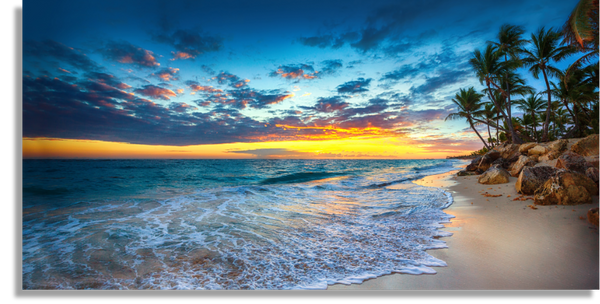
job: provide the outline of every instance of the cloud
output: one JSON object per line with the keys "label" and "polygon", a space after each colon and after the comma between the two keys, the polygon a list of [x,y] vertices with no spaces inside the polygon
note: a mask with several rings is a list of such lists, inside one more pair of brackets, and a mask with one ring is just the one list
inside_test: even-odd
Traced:
{"label": "cloud", "polygon": [[268,76],[275,77],[281,77],[287,79],[299,79],[297,80],[304,79],[313,79],[318,78],[318,71],[315,71],[312,65],[306,64],[296,64],[292,65],[282,65],[277,68],[277,70],[271,72]]}
{"label": "cloud", "polygon": [[164,88],[152,85],[146,85],[142,87],[144,88],[139,88],[134,90],[135,93],[138,93],[145,96],[164,100],[170,100],[170,97],[175,97],[177,96],[175,92],[169,89]]}
{"label": "cloud", "polygon": [[186,81],[185,84],[188,85],[193,92],[197,92],[200,91],[210,93],[222,93],[223,91],[224,90],[218,89],[216,89],[211,86],[203,86],[199,83],[195,81]]}
{"label": "cloud", "polygon": [[246,79],[245,80],[235,75],[225,72],[221,71],[218,75],[214,77],[218,82],[220,84],[226,84],[230,86],[230,87],[239,88],[245,87],[250,80]]}
{"label": "cloud", "polygon": [[325,48],[330,47],[334,49],[338,49],[349,43],[353,43],[360,39],[361,37],[359,33],[354,31],[343,33],[338,35],[336,34],[330,34],[319,36],[305,37],[301,37],[297,40],[302,44],[308,46],[314,47]]}
{"label": "cloud", "polygon": [[343,67],[342,60],[338,59],[336,60],[326,60],[320,63],[324,67],[320,70],[322,74],[333,74]]}
{"label": "cloud", "polygon": [[86,71],[95,71],[103,69],[99,66],[85,54],[81,51],[52,40],[46,40],[41,42],[37,41],[24,41],[23,46],[24,60],[31,56],[40,58],[47,57],[56,59],[66,63],[78,69]]}
{"label": "cloud", "polygon": [[178,30],[169,34],[165,32],[153,35],[153,39],[155,41],[173,46],[176,50],[173,54],[173,60],[180,59],[193,59],[200,55],[209,52],[216,52],[222,49],[223,45],[223,38],[215,36],[201,35],[198,31],[190,30]]}
{"label": "cloud", "polygon": [[430,94],[444,87],[461,82],[467,78],[467,76],[471,75],[473,71],[467,70],[442,70],[439,76],[430,77],[426,79],[425,83],[416,87],[411,87],[410,92],[416,94]]}
{"label": "cloud", "polygon": [[160,66],[160,64],[154,56],[153,52],[149,51],[125,41],[116,42],[114,41],[110,41],[102,48],[98,50],[104,57],[104,58],[121,63],[128,64],[133,64],[140,67],[148,67],[150,68]]}
{"label": "cloud", "polygon": [[285,156],[286,157],[294,157],[313,156],[313,153],[303,152],[288,149],[284,148],[267,148],[263,149],[239,150],[231,151],[227,151],[230,153],[251,154],[258,158],[273,158]]}
{"label": "cloud", "polygon": [[358,78],[357,80],[347,82],[337,87],[337,92],[341,94],[354,94],[363,93],[369,91],[367,88],[369,86],[372,79],[371,78],[367,79],[362,78]]}
{"label": "cloud", "polygon": [[328,113],[339,111],[340,111],[349,106],[349,103],[345,102],[342,97],[334,96],[336,97],[323,98],[319,98],[316,105],[311,108],[319,112]]}
{"label": "cloud", "polygon": [[151,74],[151,77],[154,77],[160,79],[164,81],[178,80],[179,78],[175,75],[177,75],[179,70],[178,68],[174,68],[168,67],[169,68],[164,68],[156,72]]}
{"label": "cloud", "polygon": [[116,77],[110,74],[97,72],[89,72],[85,74],[86,78],[92,81],[110,86],[123,90],[131,88],[131,86],[126,84],[122,82]]}

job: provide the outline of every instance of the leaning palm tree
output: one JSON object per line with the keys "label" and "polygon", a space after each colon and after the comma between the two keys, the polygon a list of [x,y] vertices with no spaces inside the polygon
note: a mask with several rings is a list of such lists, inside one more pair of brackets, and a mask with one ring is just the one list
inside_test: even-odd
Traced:
{"label": "leaning palm tree", "polygon": [[525,56],[522,60],[525,65],[530,67],[529,70],[533,74],[534,78],[539,79],[540,72],[543,74],[547,89],[548,100],[547,101],[546,119],[543,125],[542,141],[547,141],[548,137],[548,129],[550,121],[551,99],[551,90],[548,76],[555,76],[560,74],[560,70],[550,64],[560,61],[569,55],[574,53],[574,48],[567,46],[560,46],[560,33],[551,28],[547,30],[543,27],[531,35],[531,49],[522,49]]}
{"label": "leaning palm tree", "polygon": [[483,115],[481,109],[483,105],[481,99],[484,95],[477,93],[473,87],[472,87],[467,90],[461,88],[452,101],[458,106],[458,112],[450,113],[444,120],[449,120],[466,119],[470,126],[474,131],[483,143],[486,149],[490,149],[486,142],[481,136],[477,130],[474,125],[473,118]]}
{"label": "leaning palm tree", "polygon": [[504,55],[504,60],[508,62],[508,57],[515,61],[519,61],[521,57],[519,57],[522,47],[529,41],[521,37],[525,32],[524,27],[513,25],[505,24],[501,26],[501,27],[499,32],[497,36],[498,42],[490,41],[486,42],[495,46],[500,54]]}
{"label": "leaning palm tree", "polygon": [[527,113],[531,117],[533,130],[532,134],[535,134],[536,139],[539,143],[539,139],[537,135],[537,113],[545,109],[546,105],[546,101],[541,98],[538,94],[532,94],[525,99],[518,100],[514,103],[518,106],[516,107]]}
{"label": "leaning palm tree", "polygon": [[470,63],[474,70],[481,84],[485,83],[489,97],[500,112],[508,128],[514,143],[523,143],[516,134],[513,129],[512,121],[501,106],[492,93],[492,85],[495,90],[499,90],[506,99],[510,95],[497,84],[500,83],[502,75],[507,74],[513,66],[511,66],[512,62],[508,61],[502,62],[499,58],[500,54],[495,46],[488,44],[482,53],[479,49],[474,50]]}

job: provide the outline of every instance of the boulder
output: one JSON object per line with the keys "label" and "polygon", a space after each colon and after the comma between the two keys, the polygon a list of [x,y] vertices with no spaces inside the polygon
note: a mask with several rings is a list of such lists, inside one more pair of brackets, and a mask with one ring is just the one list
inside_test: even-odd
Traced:
{"label": "boulder", "polygon": [[492,167],[497,166],[501,167],[505,169],[508,169],[510,165],[510,163],[505,159],[501,157],[492,162]]}
{"label": "boulder", "polygon": [[527,154],[529,149],[530,149],[536,146],[538,144],[536,143],[523,143],[525,144],[521,144],[519,148],[519,152],[522,154]]}
{"label": "boulder", "polygon": [[535,192],[534,199],[534,203],[540,205],[553,205],[557,204],[562,205],[569,205],[586,204],[592,202],[592,196],[598,194],[598,189],[593,181],[586,176],[577,172],[560,169],[539,188]]}
{"label": "boulder", "polygon": [[498,152],[500,152],[500,157],[505,158],[503,159],[508,159],[516,153],[519,153],[519,149],[520,145],[516,144],[505,144],[507,145],[503,145],[496,147]]}
{"label": "boulder", "polygon": [[585,172],[586,176],[596,183],[597,186],[599,183],[599,169],[595,167],[588,167]]}
{"label": "boulder", "polygon": [[523,155],[521,155],[518,160],[514,163],[513,164],[510,169],[510,173],[513,177],[517,177],[520,173],[523,167],[526,166],[534,166],[535,162],[528,157]]}
{"label": "boulder", "polygon": [[599,209],[598,207],[590,209],[587,213],[587,218],[588,222],[596,226],[597,228],[599,225]]}
{"label": "boulder", "polygon": [[539,188],[559,170],[553,167],[545,166],[535,167],[531,167],[525,166],[521,172],[515,185],[517,192],[524,194],[532,195]]}
{"label": "boulder", "polygon": [[586,166],[586,162],[585,158],[573,152],[568,151],[561,155],[558,159],[556,165],[557,168],[565,169],[579,172],[584,174]]}
{"label": "boulder", "polygon": [[548,153],[542,157],[548,158],[546,159],[540,159],[543,160],[552,160],[558,158],[561,154],[567,150],[568,142],[568,140],[564,139],[561,139],[548,143],[547,147]]}
{"label": "boulder", "polygon": [[583,156],[599,155],[599,134],[595,134],[586,137],[580,140],[571,147],[571,151]]}
{"label": "boulder", "polygon": [[599,159],[599,155],[593,155],[591,156],[586,156],[584,157],[586,161],[586,168],[591,167],[599,168],[599,163],[600,165]]}
{"label": "boulder", "polygon": [[486,171],[479,177],[478,182],[481,184],[499,184],[508,183],[509,181],[509,172],[504,169],[498,166],[495,166],[490,168]]}
{"label": "boulder", "polygon": [[478,158],[473,159],[469,165],[464,169],[467,171],[475,171],[477,169],[478,165],[481,160],[482,157],[480,156],[476,157]]}
{"label": "boulder", "polygon": [[457,176],[464,176],[479,175],[480,173],[476,171],[470,171],[462,170],[457,173]]}
{"label": "boulder", "polygon": [[537,145],[532,148],[529,149],[527,153],[528,153],[529,156],[533,156],[535,155],[539,157],[539,156],[544,154],[548,151],[547,150],[544,146],[538,145]]}
{"label": "boulder", "polygon": [[477,168],[484,172],[490,168],[493,162],[494,161],[500,157],[500,153],[497,151],[492,150],[484,155],[481,159],[479,163]]}

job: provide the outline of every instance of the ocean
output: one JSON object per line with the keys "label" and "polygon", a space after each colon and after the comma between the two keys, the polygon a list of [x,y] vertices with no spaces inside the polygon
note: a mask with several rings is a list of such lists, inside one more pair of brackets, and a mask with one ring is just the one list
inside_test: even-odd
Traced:
{"label": "ocean", "polygon": [[23,160],[22,272],[24,289],[323,289],[329,284],[340,283],[349,284],[392,273],[435,273],[432,266],[446,266],[445,262],[427,254],[427,249],[447,248],[441,237],[452,234],[437,230],[452,217],[442,211],[452,203],[452,196],[441,189],[416,185],[412,181],[431,175],[456,170],[462,162],[457,160]]}

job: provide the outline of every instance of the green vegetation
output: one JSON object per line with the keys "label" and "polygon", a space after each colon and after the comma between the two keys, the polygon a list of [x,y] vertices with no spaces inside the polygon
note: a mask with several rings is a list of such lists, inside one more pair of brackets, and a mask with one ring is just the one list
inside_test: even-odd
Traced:
{"label": "green vegetation", "polygon": [[[480,82],[486,87],[479,95],[473,87],[466,89],[460,89],[453,101],[458,107],[458,112],[449,114],[446,119],[465,119],[484,144],[484,149],[473,153],[479,154],[504,141],[520,144],[527,141],[545,142],[563,138],[581,137],[599,132],[598,63],[598,0],[581,0],[577,5],[561,31],[542,27],[531,35],[529,40],[523,38],[525,31],[519,26],[506,24],[501,27],[496,41],[488,41],[484,49],[474,51],[470,63]],[[524,79],[516,72],[520,68],[528,68],[528,72],[535,78],[544,80],[545,87],[538,91],[526,84]],[[569,68],[562,70],[555,67],[556,63],[574,54],[582,54]],[[488,130],[488,140],[484,140],[474,126],[485,124]],[[512,112],[513,105],[525,113],[521,117],[513,117]],[[490,101],[481,100],[485,95]],[[491,134],[495,128],[495,139]]]}

